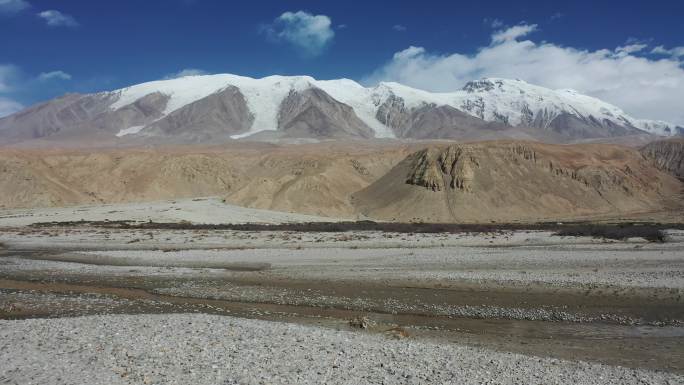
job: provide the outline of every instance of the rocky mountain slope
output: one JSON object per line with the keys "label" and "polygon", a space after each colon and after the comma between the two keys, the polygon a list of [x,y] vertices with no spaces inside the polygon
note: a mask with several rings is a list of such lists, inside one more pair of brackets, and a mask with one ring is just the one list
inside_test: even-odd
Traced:
{"label": "rocky mountain slope", "polygon": [[591,217],[626,218],[640,213],[675,212],[684,204],[681,198],[682,182],[662,171],[636,150],[612,145],[546,145],[530,142],[488,142],[469,144],[455,144],[416,142],[405,144],[390,142],[384,144],[337,141],[299,145],[275,145],[263,143],[237,143],[208,148],[195,146],[161,147],[150,149],[84,150],[0,150],[0,208],[40,207],[152,201],[212,196],[222,196],[227,203],[247,207],[352,219],[467,222],[528,220],[561,220]]}
{"label": "rocky mountain slope", "polygon": [[163,143],[213,143],[243,138],[274,139],[282,138],[337,139],[395,138],[480,140],[509,138],[561,142],[651,134],[667,136],[684,134],[684,129],[665,122],[634,119],[615,106],[570,90],[552,90],[532,85],[519,80],[486,79],[470,82],[461,90],[449,93],[432,93],[393,83],[384,83],[368,88],[348,79],[321,81],[305,76],[272,76],[260,79],[223,74],[218,75],[194,76],[144,83],[118,90],[89,95],[67,95],[0,119],[0,143],[17,143],[35,140],[59,141],[88,140],[105,145]]}
{"label": "rocky mountain slope", "polygon": [[675,139],[664,140],[653,142],[645,146],[641,149],[641,153],[646,157],[652,160],[656,166],[660,169],[670,173],[684,181],[684,139]]}
{"label": "rocky mountain slope", "polygon": [[478,222],[484,219],[503,221],[528,220],[546,220],[554,218],[575,218],[600,215],[622,216],[631,213],[657,211],[669,206],[678,208],[682,203],[679,194],[682,185],[675,178],[658,170],[635,150],[615,146],[601,145],[561,146],[519,142],[487,142],[463,145],[433,146],[410,155],[381,178],[352,197],[360,214],[385,220]]}

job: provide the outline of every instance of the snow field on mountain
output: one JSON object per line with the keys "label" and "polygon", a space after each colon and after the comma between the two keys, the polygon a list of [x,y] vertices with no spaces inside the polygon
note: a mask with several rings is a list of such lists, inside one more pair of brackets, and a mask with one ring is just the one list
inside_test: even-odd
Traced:
{"label": "snow field on mountain", "polygon": [[[392,95],[401,98],[406,108],[410,110],[425,105],[447,105],[488,121],[499,121],[503,116],[511,126],[525,124],[524,117],[529,109],[535,116],[542,114],[548,117],[547,124],[558,115],[568,113],[584,120],[592,117],[599,121],[608,121],[621,126],[630,125],[654,134],[671,135],[665,128],[675,126],[661,121],[635,119],[617,107],[573,90],[553,90],[516,80],[492,78],[471,82],[462,90],[446,93],[433,93],[390,82],[384,82],[372,87],[365,87],[350,79],[316,80],[307,76],[271,76],[259,79],[227,74],[186,77],[145,83],[111,92],[119,98],[110,107],[115,110],[124,107],[149,94],[159,92],[170,97],[164,112],[165,116],[187,105],[232,86],[237,87],[245,97],[248,108],[255,117],[250,131],[232,137],[241,138],[263,131],[278,129],[278,116],[281,103],[292,92],[300,92],[313,87],[319,88],[338,101],[350,106],[359,118],[373,130],[376,137],[387,138],[395,137],[392,129],[381,123],[376,116],[379,107]],[[119,135],[137,133],[132,129],[120,131]]]}

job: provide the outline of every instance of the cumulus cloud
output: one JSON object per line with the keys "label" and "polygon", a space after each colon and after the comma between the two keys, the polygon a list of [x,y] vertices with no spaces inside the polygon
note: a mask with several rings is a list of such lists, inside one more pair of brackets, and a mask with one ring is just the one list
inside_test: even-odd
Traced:
{"label": "cumulus cloud", "polygon": [[16,79],[20,76],[20,72],[19,68],[13,65],[9,64],[0,64],[0,93],[6,93],[12,91],[13,87],[12,84],[16,82]]}
{"label": "cumulus cloud", "polygon": [[662,45],[655,47],[651,52],[651,53],[661,55],[666,55],[671,56],[675,58],[679,58],[684,57],[684,46],[674,47],[670,49],[667,49],[663,46]]}
{"label": "cumulus cloud", "polygon": [[373,84],[379,81],[396,81],[415,87],[433,91],[452,91],[461,88],[468,81],[484,77],[518,78],[531,83],[555,89],[571,88],[614,104],[637,118],[662,119],[684,126],[684,111],[681,107],[684,99],[684,62],[668,50],[668,57],[655,60],[644,55],[646,47],[639,43],[635,43],[614,49],[602,49],[593,51],[566,47],[547,42],[535,42],[523,38],[537,29],[535,25],[524,24],[493,33],[491,43],[470,53],[437,54],[428,52],[422,47],[411,46],[402,51],[395,53],[392,59],[363,80],[366,84]]}
{"label": "cumulus cloud", "polygon": [[45,20],[48,26],[55,27],[76,27],[80,24],[70,15],[61,12],[56,10],[48,10],[37,13],[37,16]]}
{"label": "cumulus cloud", "polygon": [[3,94],[8,94],[15,90],[15,84],[20,75],[20,71],[19,68],[13,65],[5,64],[0,64],[0,118],[14,113],[23,109],[24,107],[22,104]]}
{"label": "cumulus cloud", "polygon": [[30,7],[30,5],[27,1],[23,0],[0,0],[0,14],[7,14],[11,15],[19,12]]}
{"label": "cumulus cloud", "polygon": [[491,28],[498,29],[504,26],[504,22],[502,20],[495,18],[484,18],[483,21],[484,24],[490,26]]}
{"label": "cumulus cloud", "polygon": [[646,44],[637,43],[633,44],[629,44],[624,46],[617,47],[615,50],[616,56],[621,57],[622,57],[635,53],[643,51],[648,45]]}
{"label": "cumulus cloud", "polygon": [[208,72],[200,69],[192,68],[185,68],[187,69],[183,69],[178,72],[165,76],[164,79],[172,79],[190,76],[208,75]]}
{"label": "cumulus cloud", "polygon": [[405,31],[408,29],[404,26],[405,25],[397,24],[392,27],[392,28],[394,31],[401,32]]}
{"label": "cumulus cloud", "polygon": [[335,33],[331,27],[332,23],[330,18],[325,15],[316,15],[303,11],[286,12],[274,19],[273,23],[263,27],[263,31],[274,41],[283,41],[293,46],[306,55],[315,56],[322,54],[332,41],[335,35]]}
{"label": "cumulus cloud", "polygon": [[0,118],[13,114],[24,109],[23,105],[11,99],[4,97],[0,96]]}
{"label": "cumulus cloud", "polygon": [[495,44],[518,39],[536,31],[538,26],[535,24],[529,25],[525,24],[521,24],[506,29],[500,30],[496,32],[492,35],[492,42]]}
{"label": "cumulus cloud", "polygon": [[72,78],[70,74],[60,70],[45,72],[35,75],[28,74],[19,67],[11,64],[0,64],[0,117],[9,115],[24,109],[24,105],[19,100],[43,91],[47,89],[52,89],[56,90],[61,89],[61,83],[51,81],[58,81],[69,80]]}
{"label": "cumulus cloud", "polygon": [[44,72],[40,74],[39,73],[38,80],[42,81],[55,80],[71,80],[72,76],[69,74],[63,71],[59,70],[55,71],[47,72]]}

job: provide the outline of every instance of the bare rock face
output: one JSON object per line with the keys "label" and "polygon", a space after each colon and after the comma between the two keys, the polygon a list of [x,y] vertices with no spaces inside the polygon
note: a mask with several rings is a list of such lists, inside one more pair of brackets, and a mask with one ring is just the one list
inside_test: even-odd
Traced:
{"label": "bare rock face", "polygon": [[254,120],[254,116],[249,110],[244,96],[237,87],[230,86],[225,89],[182,107],[161,119],[145,127],[140,134],[146,136],[171,137],[180,142],[205,142],[214,139],[226,139],[231,135],[238,134],[249,130]]}
{"label": "bare rock face", "polygon": [[403,99],[392,94],[390,94],[385,101],[378,108],[376,115],[377,120],[393,130],[396,136],[400,138],[406,137],[406,131],[411,128],[412,111],[405,106]]}
{"label": "bare rock face", "polygon": [[644,156],[652,161],[658,168],[675,176],[684,181],[684,139],[677,138],[675,139],[657,141],[644,146],[640,151]]}
{"label": "bare rock face", "polygon": [[400,138],[423,139],[462,139],[467,137],[475,131],[479,131],[478,135],[482,135],[482,131],[504,127],[495,123],[489,123],[446,105],[440,106],[433,104],[426,104],[410,109],[405,106],[403,99],[391,94],[387,99],[378,109],[376,117],[379,121],[393,130],[396,136]]}
{"label": "bare rock face", "polygon": [[116,96],[108,93],[85,95],[70,95],[47,102],[6,118],[0,119],[0,142],[7,143],[54,137],[65,137],[76,138],[102,134],[112,137],[121,129],[136,126],[142,126],[152,122],[161,117],[169,99],[167,95],[156,92],[147,95],[128,105],[116,110],[109,109],[116,100]]}
{"label": "bare rock face", "polygon": [[322,90],[314,87],[301,91],[292,91],[281,104],[278,119],[278,128],[290,137],[317,138],[370,138],[374,136],[371,128],[358,118],[351,107],[336,100]]}
{"label": "bare rock face", "polygon": [[472,185],[475,169],[480,167],[477,160],[474,156],[472,148],[468,146],[449,146],[446,150],[442,151],[434,149],[428,149],[421,151],[415,155],[415,166],[408,175],[406,183],[426,187],[434,191],[441,191],[448,188],[453,189],[457,189],[466,192],[472,192]]}
{"label": "bare rock face", "polygon": [[619,137],[644,133],[633,127],[627,122],[623,125],[618,125],[608,121],[599,121],[592,117],[579,117],[566,113],[555,115],[543,110],[534,112],[525,104],[522,108],[522,121],[516,128],[511,127],[508,117],[502,114],[495,114],[493,122],[482,120],[484,105],[474,100],[471,105],[461,107],[471,113],[469,114],[448,105],[423,104],[421,107],[407,108],[403,99],[392,93],[378,109],[376,118],[394,131],[395,135],[400,138],[425,139],[457,139],[464,140],[500,139],[504,138],[519,139],[533,139],[555,142],[569,142],[580,139]]}
{"label": "bare rock face", "polygon": [[123,128],[127,128],[135,126],[143,126],[154,121],[162,116],[169,100],[169,96],[158,92],[154,92],[147,95],[126,106],[116,110],[110,110],[108,109],[97,115],[92,124],[95,128],[116,134]]}
{"label": "bare rock face", "polygon": [[83,96],[75,94],[69,94],[35,106],[13,115],[0,119],[0,142],[9,143],[41,138],[62,133],[65,131],[72,130],[90,121],[100,114],[106,112],[110,104],[114,102],[113,98],[103,94],[99,94]]}
{"label": "bare rock face", "polygon": [[433,139],[480,140],[495,139],[526,139],[545,140],[554,142],[567,140],[563,136],[548,130],[532,127],[512,127],[504,122],[488,122],[450,106],[446,105],[425,104],[412,108],[406,107],[403,99],[392,94],[379,106],[376,117],[379,121],[392,129],[398,138],[406,138],[422,140]]}
{"label": "bare rock face", "polygon": [[442,165],[438,163],[436,159],[439,155],[438,151],[434,149],[425,149],[411,156],[411,161],[415,164],[413,168],[407,176],[406,183],[414,185],[426,187],[434,191],[439,191],[443,190],[445,186],[444,177],[442,170]]}
{"label": "bare rock face", "polygon": [[529,124],[534,127],[548,127],[548,129],[570,139],[587,139],[596,138],[617,137],[644,133],[638,129],[631,126],[629,122],[626,122],[622,125],[618,125],[608,120],[600,121],[592,117],[578,117],[565,112],[553,118],[546,126],[543,119],[539,120],[539,114],[536,119]]}

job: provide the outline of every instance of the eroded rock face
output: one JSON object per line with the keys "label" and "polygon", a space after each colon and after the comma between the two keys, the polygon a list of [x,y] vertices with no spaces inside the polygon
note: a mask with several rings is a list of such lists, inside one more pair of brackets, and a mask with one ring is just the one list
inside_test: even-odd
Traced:
{"label": "eroded rock face", "polygon": [[415,159],[411,161],[414,165],[406,179],[406,183],[408,184],[426,187],[434,191],[440,191],[444,189],[444,173],[442,172],[442,168],[437,159],[439,155],[438,151],[434,149],[425,149],[411,156]]}
{"label": "eroded rock face", "polygon": [[671,174],[677,177],[681,180],[684,180],[684,139],[673,139],[669,140],[657,141],[644,146],[640,151],[644,156],[652,161],[658,168]]}
{"label": "eroded rock face", "polygon": [[476,170],[480,165],[470,146],[448,146],[443,152],[436,149],[427,149],[415,154],[416,158],[415,165],[407,177],[406,183],[426,187],[434,191],[441,191],[447,188],[460,190],[466,192],[472,192],[472,185]]}
{"label": "eroded rock face", "polygon": [[411,125],[411,118],[412,112],[406,107],[403,99],[392,94],[390,94],[386,100],[378,108],[376,115],[377,119],[386,126],[391,128],[397,137],[405,137],[407,131]]}
{"label": "eroded rock face", "polygon": [[[570,191],[556,191],[560,196],[575,189],[578,196],[587,191],[603,196],[607,194],[620,194],[630,196],[651,192],[657,193],[662,186],[658,183],[652,183],[647,180],[643,170],[649,169],[646,161],[635,158],[636,163],[619,165],[608,162],[598,162],[594,165],[580,164],[537,152],[533,147],[525,144],[512,144],[488,147],[480,145],[452,145],[442,149],[432,148],[426,149],[412,155],[411,167],[406,180],[407,184],[425,187],[433,191],[451,191],[465,193],[481,192],[496,185],[500,190],[525,188],[534,191],[534,183],[538,183],[543,178],[548,182],[548,188],[553,189],[556,179],[559,186],[570,186]],[[658,161],[663,169],[681,167],[683,141],[659,146],[651,149],[654,153],[661,154]],[[525,181],[533,185],[524,186]]]}

